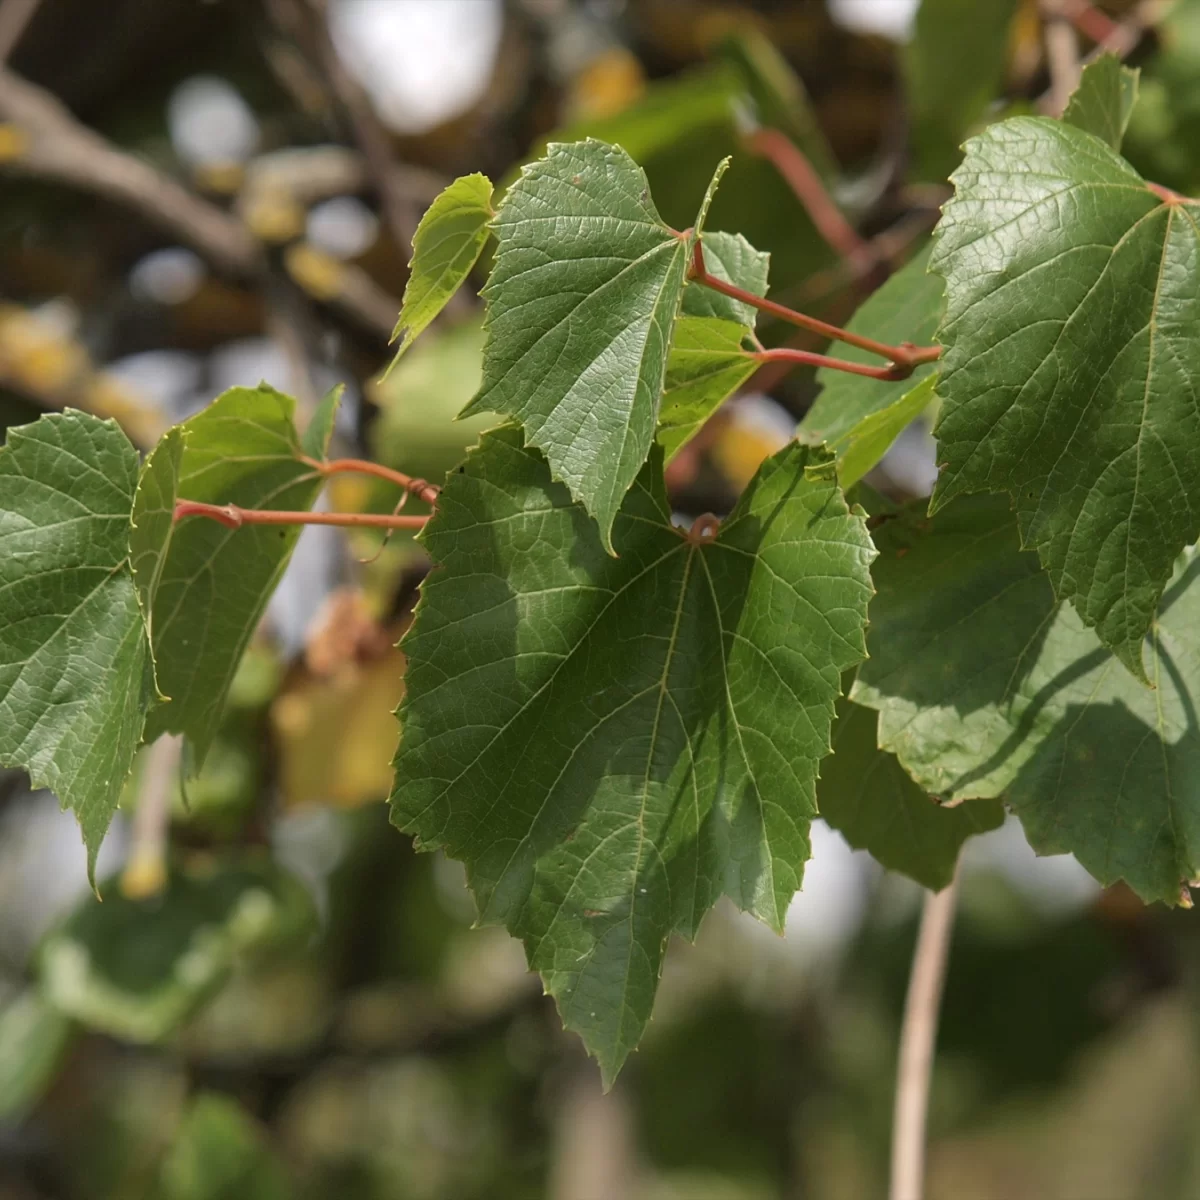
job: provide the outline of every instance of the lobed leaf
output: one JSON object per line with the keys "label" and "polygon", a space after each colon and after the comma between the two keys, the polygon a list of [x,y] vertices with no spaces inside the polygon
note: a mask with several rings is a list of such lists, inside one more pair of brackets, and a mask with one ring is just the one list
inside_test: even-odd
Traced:
{"label": "lobed leaf", "polygon": [[479,173],[457,178],[437,196],[420,220],[413,238],[413,253],[399,317],[391,341],[400,340],[391,366],[399,360],[416,338],[439,314],[465,281],[473,268],[489,236],[489,225],[493,217],[491,181]]}
{"label": "lobed leaf", "polygon": [[[612,526],[623,499],[645,461],[653,441],[674,323],[680,307],[694,236],[677,233],[661,220],[651,200],[644,172],[622,149],[589,140],[571,145],[551,144],[546,157],[528,166],[507,193],[494,224],[499,248],[488,284],[482,388],[462,415],[488,411],[510,414],[521,422],[529,444],[544,451],[552,472],[597,520],[605,547],[612,551]],[[716,181],[715,176],[695,225],[698,234]]]}
{"label": "lobed leaf", "polygon": [[1071,606],[1056,602],[1049,579],[1034,554],[1021,551],[1016,522],[1001,497],[981,496],[959,500],[929,520],[913,505],[878,529],[868,661],[860,670],[851,697],[879,712],[878,745],[894,753],[919,786],[947,800],[1002,796],[1019,815],[1031,844],[1041,854],[1071,852],[1102,884],[1124,879],[1142,898],[1178,902],[1181,884],[1200,874],[1200,733],[1195,714],[1200,681],[1200,560],[1190,551],[1179,563],[1150,639],[1154,691],[1134,687],[1115,656],[1103,647]]}
{"label": "lobed leaf", "polygon": [[902,873],[931,890],[939,890],[951,883],[962,846],[969,837],[997,828],[1004,822],[1003,806],[996,800],[978,800],[951,807],[940,806],[908,775],[895,756],[877,746],[877,713],[843,698],[837,702],[837,719],[832,732],[832,755],[821,763],[817,792],[820,816],[854,848],[866,850],[884,867]]}
{"label": "lobed leaf", "polygon": [[935,374],[927,377],[887,407],[869,415],[830,447],[838,456],[838,476],[843,487],[848,488],[858,482],[881,461],[901,432],[927,409],[935,398],[934,394],[937,378]]}
{"label": "lobed leaf", "polygon": [[1071,97],[1063,114],[1064,121],[1101,139],[1115,151],[1119,151],[1137,98],[1139,71],[1124,66],[1115,54],[1107,53],[1083,68],[1079,85]]}
{"label": "lobed leaf", "polygon": [[233,388],[177,428],[154,450],[144,467],[134,507],[131,549],[148,615],[158,688],[170,700],[150,714],[145,733],[148,741],[165,732],[183,733],[192,741],[197,771],[217,731],[226,696],[243,652],[288,562],[300,528],[253,525],[231,530],[211,520],[190,518],[170,527],[163,540],[165,506],[178,498],[251,508],[309,510],[322,489],[322,477],[305,458],[293,423],[294,401],[264,384],[255,389]]}
{"label": "lobed leaf", "polygon": [[435,563],[403,647],[408,659],[392,820],[429,848],[440,846],[465,862],[482,921],[503,923],[524,940],[531,967],[540,971],[568,1026],[580,1032],[610,1083],[648,1021],[667,939],[672,932],[693,936],[701,918],[722,892],[778,929],[807,859],[818,761],[826,754],[841,672],[861,659],[872,549],[862,516],[847,509],[825,453],[793,444],[765,463],[715,538],[685,537],[672,525],[657,450],[616,516],[613,559],[584,512],[514,428],[487,433],[460,472],[451,475],[423,537]]}
{"label": "lobed leaf", "polygon": [[0,585],[4,618],[0,625],[0,762],[27,770],[35,787],[49,787],[77,816],[88,852],[89,875],[128,776],[153,696],[148,643],[129,562],[128,533],[138,469],[137,452],[116,423],[71,410],[8,430],[7,444],[0,451]]}
{"label": "lobed leaf", "polygon": [[938,390],[943,403],[936,430],[942,470],[932,501],[934,511],[964,492],[1008,491],[1016,505],[1024,544],[1037,549],[1058,596],[1067,598],[1137,677],[1147,680],[1141,649],[1178,554],[1200,536],[1200,357],[1194,352],[1200,319],[1200,204],[1158,196],[1108,145],[1072,126],[1042,118],[1014,118],[971,140],[939,228],[931,267],[946,279],[947,313],[939,337],[946,348]]}

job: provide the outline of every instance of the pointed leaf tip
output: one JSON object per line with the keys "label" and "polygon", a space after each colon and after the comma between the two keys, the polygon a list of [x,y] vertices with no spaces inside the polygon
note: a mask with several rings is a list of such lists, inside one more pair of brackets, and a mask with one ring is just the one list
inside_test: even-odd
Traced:
{"label": "pointed leaf tip", "polygon": [[621,148],[591,140],[569,144],[551,143],[544,158],[528,165],[506,195],[494,223],[498,253],[484,293],[486,301],[484,366],[481,390],[463,413],[490,411],[511,414],[522,424],[528,443],[544,452],[553,478],[564,483],[598,523],[603,546],[612,552],[612,526],[626,494],[647,459],[654,436],[673,330],[685,284],[693,235],[683,238],[663,222],[653,204],[644,172]]}

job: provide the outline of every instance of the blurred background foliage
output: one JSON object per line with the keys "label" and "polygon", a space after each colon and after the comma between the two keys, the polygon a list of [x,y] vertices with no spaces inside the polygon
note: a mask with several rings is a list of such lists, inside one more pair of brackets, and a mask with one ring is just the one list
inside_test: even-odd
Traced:
{"label": "blurred background foliage", "polygon": [[[0,776],[0,1197],[76,1200],[460,1200],[549,1196],[557,1200],[846,1200],[883,1195],[899,1020],[921,894],[817,825],[813,859],[782,941],[723,905],[707,921],[696,947],[673,947],[650,1035],[609,1096],[525,969],[521,948],[499,929],[477,929],[460,868],[389,830],[384,805],[403,677],[402,634],[426,565],[418,542],[309,529],[238,678],[221,735],[200,777],[181,788],[178,745],[161,741],[144,756],[101,858],[101,904],[89,892],[75,823],[16,774]],[[476,169],[504,182],[548,141],[590,135],[622,143],[646,168],[664,218],[686,225],[717,159],[735,156],[708,222],[772,252],[772,294],[836,321],[924,245],[966,134],[988,120],[1038,108],[1051,84],[1034,0],[128,0],[0,0],[0,238],[0,430],[67,404],[116,417],[142,446],[228,386],[266,379],[310,406],[331,383],[346,384],[340,447],[437,480],[488,422],[452,420],[479,382],[479,302],[464,294],[393,372],[381,380],[415,221],[447,180]],[[1200,935],[1190,915],[1146,910],[1122,888],[1101,892],[1070,859],[1035,860],[1013,823],[968,844],[933,1088],[930,1196],[960,1199],[1200,1197]],[[1125,152],[1149,177],[1186,192],[1200,188],[1200,2],[1110,2],[1094,8],[1143,78]],[[817,392],[812,377],[758,375],[671,466],[672,499],[685,513],[726,508],[762,458],[789,438]],[[744,142],[755,122],[785,131],[878,252],[868,270],[837,259],[779,175]],[[869,482],[894,498],[926,492],[935,472],[926,422],[903,433]],[[331,506],[386,512],[393,500],[368,482],[338,478]],[[163,181],[200,205],[172,217]]]}

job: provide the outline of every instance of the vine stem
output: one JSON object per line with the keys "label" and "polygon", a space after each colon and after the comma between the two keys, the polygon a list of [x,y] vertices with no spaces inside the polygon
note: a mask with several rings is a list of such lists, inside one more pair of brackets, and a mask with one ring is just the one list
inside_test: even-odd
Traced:
{"label": "vine stem", "polygon": [[747,148],[770,162],[785,181],[810,217],[818,232],[832,249],[849,262],[855,273],[864,272],[874,264],[875,256],[873,249],[858,233],[829,194],[822,179],[802,150],[780,130],[763,127],[755,130],[745,138]]}
{"label": "vine stem", "polygon": [[923,1200],[928,1101],[939,1014],[958,888],[958,869],[950,884],[940,892],[926,894],[908,987],[901,1035],[893,1120],[889,1200]]}
{"label": "vine stem", "polygon": [[[698,237],[693,244],[693,261],[689,277],[699,284],[770,314],[778,318],[831,339],[848,344],[885,359],[894,367],[911,369],[922,363],[934,361],[941,356],[941,347],[918,347],[910,343],[890,345],[865,337],[791,309],[726,282],[707,272],[701,243]],[[826,365],[836,366],[841,360],[828,360]],[[905,377],[889,374],[881,377],[888,379]]]}
{"label": "vine stem", "polygon": [[883,381],[895,381],[905,379],[911,375],[915,366],[911,364],[902,364],[894,362],[882,367],[874,367],[828,356],[818,353],[785,347],[750,352],[749,357],[760,363],[780,363],[796,365],[809,365],[834,369]]}
{"label": "vine stem", "polygon": [[422,529],[429,518],[425,516],[392,514],[349,513],[246,509],[232,504],[218,505],[195,501],[180,500],[175,503],[174,518],[176,522],[189,517],[201,517],[213,520],[231,529],[236,529],[246,525],[321,525],[345,527],[367,527],[389,529]]}
{"label": "vine stem", "polygon": [[390,482],[430,504],[435,502],[439,494],[439,488],[423,479],[411,477],[380,464],[365,460],[346,458],[322,461],[303,456],[301,461],[310,466],[320,475],[325,476],[341,473],[357,473],[370,475]]}
{"label": "vine stem", "polygon": [[133,820],[130,850],[120,880],[120,890],[127,899],[140,900],[159,894],[165,886],[167,875],[167,850],[172,778],[179,769],[183,746],[182,735],[168,734],[162,736],[147,750]]}

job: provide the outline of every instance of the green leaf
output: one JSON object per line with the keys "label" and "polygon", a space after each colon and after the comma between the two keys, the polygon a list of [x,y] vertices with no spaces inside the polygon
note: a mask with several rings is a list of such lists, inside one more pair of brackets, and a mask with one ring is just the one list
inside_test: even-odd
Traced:
{"label": "green leaf", "polygon": [[396,363],[420,334],[439,314],[465,281],[486,243],[492,218],[492,184],[484,175],[476,173],[456,179],[437,196],[419,222],[413,238],[413,253],[399,317],[391,341],[401,340],[391,364]]}
{"label": "green leaf", "polygon": [[128,560],[129,521],[138,471],[137,453],[115,422],[68,410],[10,430],[0,453],[0,592],[4,619],[0,622],[0,763],[28,770],[34,786],[50,788],[77,815],[88,852],[89,876],[133,761],[153,692],[146,633]]}
{"label": "green leaf", "polygon": [[1200,358],[1196,351],[1200,314],[1200,204],[1163,202],[1110,147],[1069,125],[1043,118],[1015,118],[970,141],[963,167],[955,174],[956,195],[944,210],[931,267],[947,279],[947,314],[939,335],[946,348],[938,391],[943,402],[936,430],[942,471],[933,496],[934,510],[964,492],[1009,491],[1015,502],[1025,545],[1036,547],[1056,589],[1140,679],[1145,679],[1141,647],[1178,554],[1200,536]]}
{"label": "green leaf", "polygon": [[894,755],[878,748],[876,737],[877,713],[846,700],[839,700],[832,736],[833,754],[821,763],[817,793],[820,815],[830,826],[839,831],[852,847],[867,850],[881,865],[906,875],[934,891],[950,884],[961,847],[969,837],[1000,827],[1005,817],[1002,805],[995,801],[976,801],[951,807],[941,806],[910,778]]}
{"label": "green leaf", "polygon": [[440,846],[465,862],[482,921],[503,923],[525,942],[531,967],[540,971],[568,1027],[580,1032],[610,1083],[649,1019],[666,941],[672,931],[693,937],[701,918],[722,892],[779,930],[808,855],[817,763],[825,754],[841,672],[861,659],[872,550],[863,518],[847,510],[824,452],[792,444],[764,464],[715,538],[687,538],[672,526],[657,450],[615,520],[617,559],[609,556],[586,515],[514,429],[489,432],[442,492],[436,516],[423,535],[436,567],[425,582],[414,625],[403,643],[408,662],[392,819],[427,848]]}
{"label": "green leaf", "polygon": [[43,942],[36,960],[43,993],[59,1011],[90,1027],[134,1043],[157,1042],[172,1032],[224,983],[239,959],[308,936],[315,926],[315,913],[304,885],[266,860],[248,857],[244,862],[171,869],[165,892],[148,900],[129,900],[114,885],[102,905],[90,896]]}
{"label": "green leaf", "polygon": [[483,333],[478,321],[465,321],[451,329],[440,330],[426,339],[376,388],[374,398],[381,411],[370,430],[372,448],[379,460],[409,474],[437,482],[460,462],[481,431],[499,420],[494,413],[479,413],[459,421],[454,418],[478,390],[482,376]]}
{"label": "green leaf", "polygon": [[995,99],[1003,79],[1009,41],[1009,30],[1018,7],[1017,0],[922,0],[916,18],[913,35],[902,56],[907,92],[914,175],[921,179],[942,182],[959,161],[962,139],[983,118],[990,103]]}
{"label": "green leaf", "polygon": [[[767,295],[770,255],[758,251],[740,234],[713,232],[704,234],[703,243],[705,268],[712,275],[726,283],[731,283],[760,297]],[[685,316],[717,318],[753,327],[756,323],[757,311],[752,305],[724,295],[692,281],[684,289],[682,311]]]}
{"label": "green leaf", "polygon": [[[552,471],[597,520],[605,546],[612,551],[611,529],[622,500],[646,459],[653,440],[674,322],[680,305],[693,240],[665,226],[652,203],[644,173],[622,149],[591,141],[551,146],[546,157],[526,167],[506,196],[494,224],[499,246],[487,287],[483,384],[463,415],[489,411],[511,414],[523,424],[529,443],[544,451]],[[712,184],[695,225],[698,233],[712,192]]]}
{"label": "green leaf", "polygon": [[838,475],[843,488],[849,488],[863,478],[884,456],[900,433],[933,402],[937,376],[930,375],[887,407],[866,417],[841,438],[828,447],[838,455]]}
{"label": "green leaf", "polygon": [[1066,122],[1105,141],[1114,150],[1119,152],[1137,97],[1139,71],[1123,66],[1115,54],[1106,54],[1083,68],[1080,84],[1070,99],[1062,119]]}
{"label": "green leaf", "polygon": [[1104,885],[1122,878],[1142,897],[1176,903],[1182,882],[1200,874],[1200,738],[1195,714],[1200,678],[1200,560],[1189,551],[1166,594],[1151,640],[1153,691],[1132,686],[1126,672],[1069,605],[1057,603],[1035,554],[1020,551],[1016,523],[1002,497],[980,496],[959,500],[929,521],[916,505],[875,531],[880,554],[872,573],[879,593],[872,602],[868,662],[860,669],[851,697],[879,711],[879,745],[892,752],[921,787],[943,798],[1002,797],[1019,814],[1031,845],[1041,854],[1071,852]]}
{"label": "green leaf", "polygon": [[152,647],[156,644],[153,633],[154,601],[176,529],[174,517],[180,467],[183,459],[185,435],[182,425],[169,429],[153,449],[142,465],[134,498],[129,533],[129,554],[139,600]]}
{"label": "green leaf", "polygon": [[174,491],[179,498],[256,509],[309,510],[320,492],[323,478],[302,459],[303,450],[293,425],[294,401],[264,384],[255,389],[233,388],[179,427],[151,455],[144,468],[133,515],[131,549],[143,595],[151,595],[149,620],[158,688],[170,701],[154,711],[147,722],[147,741],[165,732],[184,733],[193,743],[197,771],[216,732],[227,693],[244,650],[288,562],[300,527],[253,526],[231,529],[208,519],[190,517],[172,527],[164,558],[158,558],[164,506],[171,495],[171,473],[175,470]]}
{"label": "green leaf", "polygon": [[[860,306],[846,326],[848,331],[892,345],[908,341],[922,346],[933,342],[943,311],[944,284],[941,278],[928,272],[930,248],[924,248]],[[896,382],[885,382],[822,367],[815,376],[822,390],[799,427],[811,441],[822,441],[831,446],[842,441],[864,420],[893,406],[925,379],[937,372],[937,363],[920,364],[909,378]],[[882,365],[879,357],[859,348],[838,343],[830,352],[848,361],[875,366]]]}
{"label": "green leaf", "polygon": [[0,1056],[0,1121],[13,1122],[21,1121],[38,1102],[55,1079],[73,1039],[74,1028],[72,1022],[44,1000],[36,990],[27,989],[9,1001],[0,1012],[0,1044],[5,1050]]}
{"label": "green leaf", "polygon": [[657,436],[669,462],[699,430],[716,409],[752,375],[759,364],[744,352],[742,342],[752,331],[745,325],[709,317],[685,317],[678,321],[668,364]]}
{"label": "green leaf", "polygon": [[287,1200],[293,1193],[282,1165],[272,1152],[264,1129],[234,1100],[211,1091],[195,1094],[179,1128],[175,1132],[161,1169],[159,1196],[162,1200]]}
{"label": "green leaf", "polygon": [[337,416],[346,386],[340,383],[332,387],[317,406],[309,420],[300,440],[303,453],[309,457],[320,460],[326,457],[333,434]]}

